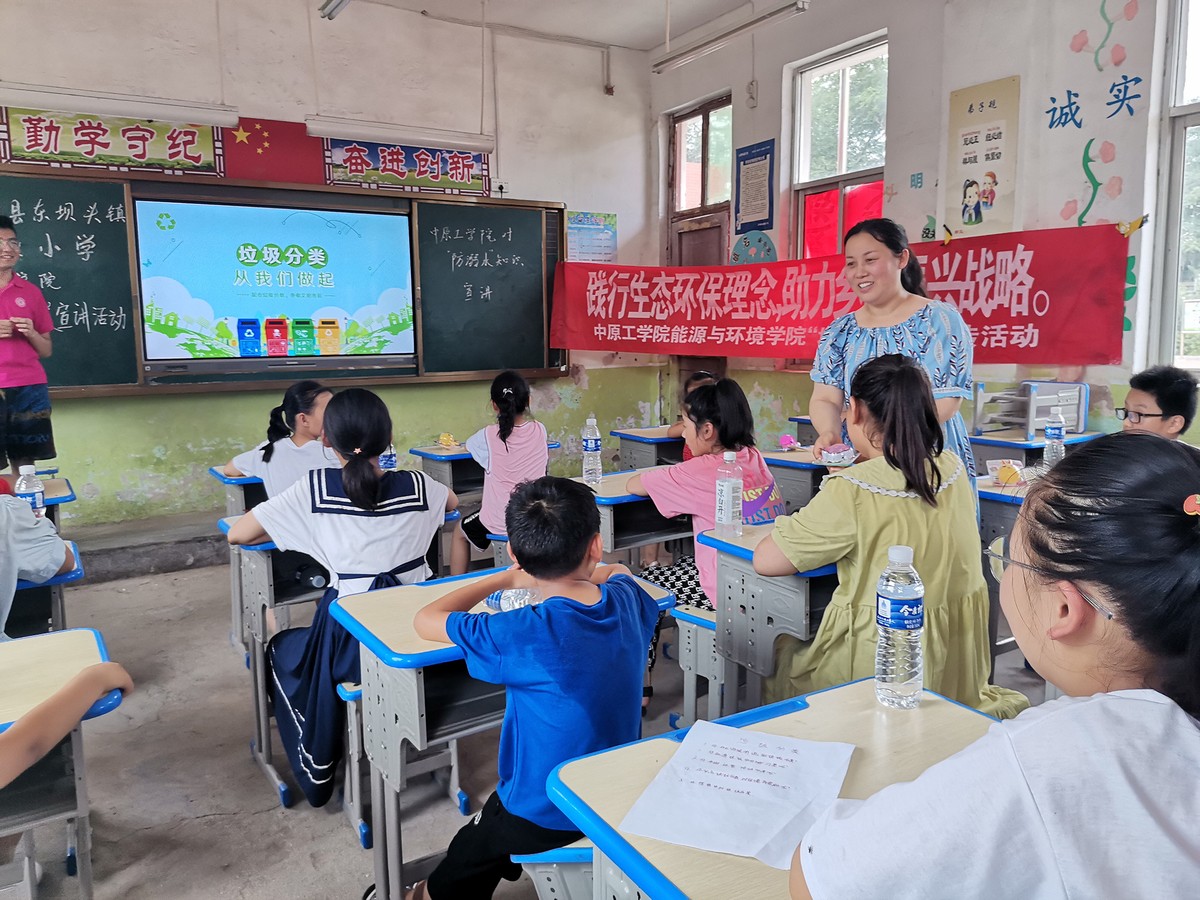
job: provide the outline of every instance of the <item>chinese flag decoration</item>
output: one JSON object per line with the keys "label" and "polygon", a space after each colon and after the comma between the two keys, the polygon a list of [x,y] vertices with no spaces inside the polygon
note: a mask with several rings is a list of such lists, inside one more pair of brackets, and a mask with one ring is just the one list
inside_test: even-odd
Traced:
{"label": "chinese flag decoration", "polygon": [[325,184],[323,143],[321,139],[309,136],[305,124],[262,119],[240,118],[236,129],[224,128],[224,150],[227,178],[288,183]]}

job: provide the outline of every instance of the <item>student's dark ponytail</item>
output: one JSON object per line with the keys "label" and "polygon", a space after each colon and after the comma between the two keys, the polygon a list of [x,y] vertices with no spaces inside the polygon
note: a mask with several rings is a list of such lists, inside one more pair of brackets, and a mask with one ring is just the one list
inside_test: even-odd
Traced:
{"label": "student's dark ponytail", "polygon": [[295,422],[297,414],[310,414],[318,397],[332,390],[311,379],[294,383],[287,389],[282,404],[271,410],[266,445],[262,451],[263,462],[270,462],[273,455],[275,442],[294,433]]}
{"label": "student's dark ponytail", "polygon": [[892,353],[866,362],[856,370],[851,383],[851,396],[865,406],[879,433],[871,437],[881,440],[885,461],[905,475],[906,487],[932,506],[937,506],[937,494],[942,482],[940,473],[934,462],[944,448],[944,434],[937,417],[936,405],[929,380],[923,368],[910,357]]}
{"label": "student's dark ponytail", "polygon": [[[1191,716],[1200,718],[1200,515],[1200,449],[1151,434],[1131,432],[1102,436],[1072,451],[1029,489],[1021,514],[1030,562],[1049,581],[1084,582],[1150,659],[1145,685],[1165,694]],[[1113,660],[1116,665],[1129,666],[1130,660]]]}
{"label": "student's dark ponytail", "polygon": [[722,378],[710,384],[704,384],[692,390],[684,400],[684,413],[699,427],[710,422],[716,427],[718,443],[726,450],[739,451],[744,448],[755,446],[753,415],[744,392],[737,382],[728,378]]}
{"label": "student's dark ponytail", "polygon": [[386,404],[373,392],[360,388],[350,388],[335,394],[326,408],[324,419],[324,434],[329,443],[347,462],[342,470],[342,480],[346,495],[358,508],[373,510],[378,504],[382,478],[375,468],[375,461],[391,443],[392,423]]}
{"label": "student's dark ponytail", "polygon": [[530,393],[529,385],[521,374],[515,371],[508,370],[495,377],[492,383],[490,393],[491,399],[496,405],[498,412],[499,435],[505,445],[515,426],[515,419],[526,411],[529,405]]}
{"label": "student's dark ponytail", "polygon": [[925,278],[920,262],[910,248],[906,232],[903,226],[887,218],[878,218],[861,221],[846,232],[843,245],[852,237],[860,233],[865,233],[882,243],[898,256],[905,250],[909,250],[909,259],[901,273],[901,284],[905,291],[923,297],[928,297]]}

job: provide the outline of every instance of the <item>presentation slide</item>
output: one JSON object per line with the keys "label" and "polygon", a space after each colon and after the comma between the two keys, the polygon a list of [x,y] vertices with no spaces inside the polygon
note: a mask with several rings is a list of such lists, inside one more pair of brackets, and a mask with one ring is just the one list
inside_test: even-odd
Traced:
{"label": "presentation slide", "polygon": [[138,200],[135,207],[146,358],[150,360],[307,356],[393,355],[415,353],[409,218],[393,214]]}

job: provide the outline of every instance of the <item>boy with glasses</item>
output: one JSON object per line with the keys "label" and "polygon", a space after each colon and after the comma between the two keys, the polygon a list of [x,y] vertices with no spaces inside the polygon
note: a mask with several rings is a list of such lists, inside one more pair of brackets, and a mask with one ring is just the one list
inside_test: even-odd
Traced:
{"label": "boy with glasses", "polygon": [[0,214],[0,470],[9,462],[14,476],[22,465],[31,465],[37,460],[53,458],[56,454],[50,420],[51,409],[45,371],[39,361],[52,355],[51,333],[53,325],[46,300],[40,290],[13,272],[21,254],[13,220]]}
{"label": "boy with glasses", "polygon": [[1123,423],[1123,430],[1153,433],[1177,441],[1191,425],[1197,410],[1197,379],[1187,371],[1169,366],[1157,366],[1132,376],[1125,406],[1116,409],[1116,415]]}

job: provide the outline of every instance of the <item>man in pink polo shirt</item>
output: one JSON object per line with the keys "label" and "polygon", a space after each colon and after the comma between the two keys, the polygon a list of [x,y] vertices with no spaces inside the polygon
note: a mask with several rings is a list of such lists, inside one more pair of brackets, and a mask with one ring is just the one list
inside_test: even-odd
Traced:
{"label": "man in pink polo shirt", "polygon": [[20,246],[11,217],[0,215],[0,470],[8,463],[16,474],[20,465],[31,465],[36,460],[53,458],[55,453],[50,417],[51,411],[45,371],[39,360],[52,355],[51,333],[53,326],[47,304],[40,289],[15,274],[14,269],[20,258]]}

